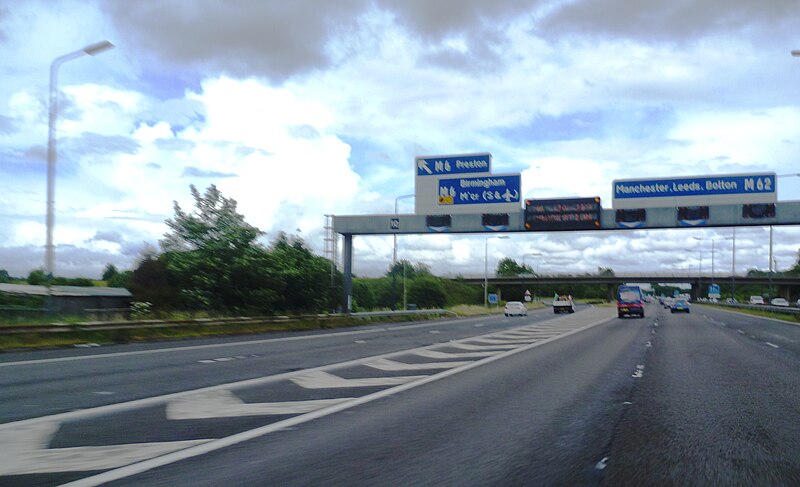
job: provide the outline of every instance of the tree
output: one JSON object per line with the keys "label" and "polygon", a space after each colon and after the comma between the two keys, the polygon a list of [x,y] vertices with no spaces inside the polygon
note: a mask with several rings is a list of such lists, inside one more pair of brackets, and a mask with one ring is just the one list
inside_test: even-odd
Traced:
{"label": "tree", "polygon": [[30,272],[27,278],[28,284],[33,285],[43,285],[47,283],[48,279],[46,274],[43,269],[37,269]]}
{"label": "tree", "polygon": [[160,242],[164,253],[166,268],[175,278],[186,303],[189,307],[222,310],[239,308],[252,300],[252,296],[243,295],[243,291],[253,289],[241,286],[241,281],[262,281],[251,274],[258,271],[258,264],[265,260],[264,249],[255,240],[264,232],[245,222],[244,217],[236,211],[237,205],[235,200],[223,196],[216,186],[210,185],[202,196],[194,185],[189,186],[195,202],[195,212],[187,213],[174,201],[175,218],[165,221],[170,230]]}
{"label": "tree", "polygon": [[598,267],[597,271],[597,275],[600,276],[607,277],[611,277],[615,276],[613,269],[609,268]]}
{"label": "tree", "polygon": [[0,283],[7,283],[11,282],[11,278],[8,272],[4,269],[0,269]]}
{"label": "tree", "polygon": [[445,287],[441,279],[428,275],[424,275],[416,278],[408,284],[408,302],[417,304],[419,308],[440,308],[445,306],[447,301],[447,296],[445,292]]}
{"label": "tree", "polygon": [[117,268],[113,264],[109,263],[105,266],[102,276],[102,281],[109,281],[113,279],[119,272]]}
{"label": "tree", "polygon": [[508,258],[503,258],[498,263],[496,270],[496,275],[502,277],[514,277],[526,274],[533,274],[533,270],[528,266],[520,266],[514,259]]}

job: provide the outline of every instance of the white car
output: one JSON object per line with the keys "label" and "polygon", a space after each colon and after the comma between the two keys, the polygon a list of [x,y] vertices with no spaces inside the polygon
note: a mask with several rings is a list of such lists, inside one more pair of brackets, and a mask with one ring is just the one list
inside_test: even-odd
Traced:
{"label": "white car", "polygon": [[518,301],[510,301],[506,303],[504,310],[505,317],[517,315],[522,316],[527,316],[527,309],[523,303]]}
{"label": "white car", "polygon": [[749,300],[749,304],[754,305],[763,305],[766,303],[765,302],[762,296],[750,296]]}
{"label": "white car", "polygon": [[787,300],[779,297],[780,298],[773,298],[770,303],[772,306],[789,307],[789,304]]}

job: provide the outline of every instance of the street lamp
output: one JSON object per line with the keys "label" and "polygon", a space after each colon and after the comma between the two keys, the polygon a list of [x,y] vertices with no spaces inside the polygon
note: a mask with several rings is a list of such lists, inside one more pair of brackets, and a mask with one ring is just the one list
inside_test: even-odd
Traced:
{"label": "street lamp", "polygon": [[58,68],[65,62],[87,55],[93,56],[115,46],[110,42],[106,40],[87,46],[80,50],[69,53],[56,58],[52,62],[50,68],[49,108],[48,131],[47,172],[47,202],[46,225],[46,243],[45,270],[49,277],[52,277],[54,270],[54,247],[53,242],[54,210],[55,166],[57,157],[56,138],[57,104],[58,100],[57,85]]}
{"label": "street lamp", "polygon": [[699,248],[699,252],[698,275],[698,291],[697,295],[698,301],[702,294],[702,245],[700,242],[705,239],[702,237],[692,237],[699,242],[698,246]]}
{"label": "street lamp", "polygon": [[[402,195],[395,198],[394,215],[397,216],[398,212],[398,203],[400,199],[411,198],[415,196],[414,194],[408,194],[406,195]],[[395,233],[393,237],[393,258],[392,262],[393,266],[396,264],[397,258],[397,234]]]}
{"label": "street lamp", "polygon": [[535,253],[527,253],[523,255],[522,260],[522,264],[523,270],[525,267],[525,257],[528,256],[541,256],[542,254],[538,252],[533,252]]}
{"label": "street lamp", "polygon": [[485,269],[484,276],[484,306],[488,308],[488,241],[493,238],[500,239],[508,239],[508,236],[486,236],[485,239],[485,254],[484,265]]}

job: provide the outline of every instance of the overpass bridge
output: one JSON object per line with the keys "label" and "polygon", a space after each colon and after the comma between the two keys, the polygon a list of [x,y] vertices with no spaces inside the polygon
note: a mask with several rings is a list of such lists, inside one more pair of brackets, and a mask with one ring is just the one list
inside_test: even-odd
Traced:
{"label": "overpass bridge", "polygon": [[[796,299],[800,293],[800,276],[770,275],[752,276],[697,274],[647,273],[630,273],[626,274],[604,275],[539,274],[535,275],[507,276],[495,276],[486,278],[489,287],[526,285],[536,287],[541,286],[570,284],[607,285],[609,292],[609,299],[613,299],[614,290],[618,285],[629,283],[687,284],[691,286],[690,293],[693,299],[704,295],[703,290],[712,283],[727,287],[731,285],[734,290],[737,285],[772,285],[774,291],[772,297],[782,296],[788,299]],[[457,280],[470,284],[484,284],[484,276],[478,277],[461,277]]]}

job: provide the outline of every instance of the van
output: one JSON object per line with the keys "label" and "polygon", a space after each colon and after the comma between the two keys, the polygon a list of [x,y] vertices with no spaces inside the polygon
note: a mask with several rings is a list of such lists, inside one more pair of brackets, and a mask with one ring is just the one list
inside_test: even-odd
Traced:
{"label": "van", "polygon": [[749,303],[749,304],[754,305],[764,305],[765,303],[764,298],[761,296],[750,296]]}

